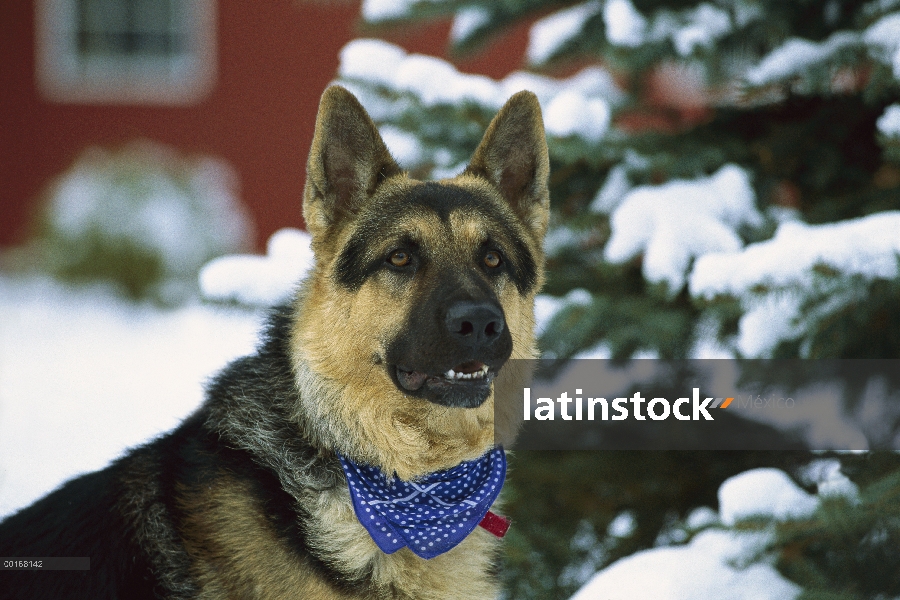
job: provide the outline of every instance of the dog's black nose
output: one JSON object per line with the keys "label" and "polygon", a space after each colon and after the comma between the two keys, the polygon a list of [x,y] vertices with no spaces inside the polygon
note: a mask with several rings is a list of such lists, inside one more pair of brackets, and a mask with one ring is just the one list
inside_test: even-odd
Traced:
{"label": "dog's black nose", "polygon": [[474,349],[478,349],[489,346],[499,338],[505,327],[504,317],[500,309],[493,302],[459,301],[452,305],[447,311],[445,322],[451,337]]}

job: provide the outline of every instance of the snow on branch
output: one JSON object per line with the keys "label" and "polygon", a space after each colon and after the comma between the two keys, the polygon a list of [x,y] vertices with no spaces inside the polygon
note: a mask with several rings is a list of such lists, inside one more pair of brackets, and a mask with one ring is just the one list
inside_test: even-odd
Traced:
{"label": "snow on branch", "polygon": [[582,32],[586,21],[600,12],[602,7],[600,0],[592,0],[553,13],[535,22],[529,33],[529,41],[526,54],[529,62],[533,64],[542,64],[546,62],[567,42]]}
{"label": "snow on branch", "polygon": [[747,71],[745,77],[748,82],[754,85],[765,85],[799,75],[807,71],[814,66],[822,64],[832,59],[842,49],[852,47],[860,44],[860,35],[850,32],[837,32],[823,42],[818,43],[798,38],[792,38],[771,52],[758,63]]}
{"label": "snow on branch", "polygon": [[894,77],[900,80],[900,13],[893,13],[883,17],[867,28],[863,35],[863,39],[869,47],[872,54],[878,59],[887,64],[892,65]]}
{"label": "snow on branch", "polygon": [[448,0],[364,0],[362,4],[361,11],[364,20],[373,23],[406,19],[411,17],[414,11],[417,6],[432,4],[448,3]]}
{"label": "snow on branch", "polygon": [[[516,72],[499,81],[480,75],[461,73],[451,63],[435,57],[408,53],[397,46],[376,39],[357,39],[348,44],[341,50],[339,76],[350,84],[359,84],[381,88],[396,93],[408,94],[425,107],[450,106],[471,103],[492,111],[498,110],[512,94],[525,89],[534,91],[545,111],[545,126],[549,135],[559,137],[576,135],[596,142],[604,136],[609,126],[611,106],[621,102],[625,95],[617,87],[608,71],[598,67],[589,67],[566,79],[555,79],[527,72]],[[389,115],[391,111],[375,105],[375,113]],[[364,96],[361,100],[368,109],[373,108]],[[367,98],[374,104],[374,98]]]}
{"label": "snow on branch", "polygon": [[201,291],[206,299],[219,302],[233,302],[250,307],[264,307],[273,306],[291,299],[299,283],[314,266],[310,235],[306,232],[291,228],[285,228],[274,233],[268,240],[266,256],[243,254],[222,256],[206,264],[200,273],[199,280]]}
{"label": "snow on branch", "polygon": [[[603,17],[606,30],[607,41],[614,46],[633,48],[649,43],[670,41],[680,57],[690,56],[697,47],[710,47],[718,40],[734,30],[734,25],[728,12],[709,3],[700,3],[696,7],[679,11],[660,10],[651,18],[644,17],[634,6],[630,0],[608,0],[603,8]],[[736,19],[740,27],[757,18],[759,14],[744,10]]]}
{"label": "snow on branch", "polygon": [[639,46],[645,42],[648,25],[647,20],[634,6],[630,0],[608,0],[603,7],[603,16],[608,41],[615,46],[634,47]]}
{"label": "snow on branch", "polygon": [[877,121],[876,125],[881,134],[888,137],[896,137],[900,138],[900,104],[894,104],[887,107],[882,115]]}
{"label": "snow on branch", "polygon": [[795,221],[783,222],[772,239],[748,245],[744,249],[725,253],[710,253],[698,258],[689,281],[692,295],[709,299],[719,295],[743,296],[755,288],[780,289],[799,286],[810,287],[813,283],[816,267],[824,267],[844,275],[859,275],[869,279],[897,277],[900,252],[900,211],[888,211],[850,220],[820,225],[809,225]]}
{"label": "snow on branch", "polygon": [[[829,224],[812,226],[797,222],[782,222],[772,239],[749,245],[741,251],[706,255],[698,259],[691,274],[689,288],[693,296],[709,300],[721,296],[738,298],[745,312],[740,319],[733,347],[744,357],[767,357],[784,341],[804,338],[812,323],[842,306],[864,301],[865,288],[858,283],[847,283],[854,277],[867,280],[896,278],[900,273],[900,210]],[[817,295],[825,299],[821,306],[804,308],[804,300]]]}
{"label": "snow on branch", "polygon": [[671,293],[677,293],[684,284],[687,272],[693,260],[710,253],[739,251],[743,244],[736,230],[743,225],[760,226],[763,218],[755,207],[754,196],[747,173],[736,165],[725,165],[712,176],[695,180],[677,180],[658,186],[641,186],[628,193],[611,216],[612,235],[605,249],[605,260],[616,263],[625,262],[643,253],[643,275],[649,282],[667,282]]}

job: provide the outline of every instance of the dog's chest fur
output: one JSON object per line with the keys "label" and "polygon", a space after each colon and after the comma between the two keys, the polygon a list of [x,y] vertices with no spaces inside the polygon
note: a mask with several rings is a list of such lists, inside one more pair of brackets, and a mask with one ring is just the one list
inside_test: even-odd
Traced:
{"label": "dog's chest fur", "polygon": [[[421,559],[405,548],[387,556],[379,549],[355,516],[345,478],[333,454],[314,449],[288,415],[298,393],[284,344],[291,322],[289,308],[274,312],[267,340],[258,353],[232,365],[212,383],[204,428],[206,441],[187,456],[185,470],[196,473],[178,488],[179,536],[190,559],[190,578],[196,582],[200,598],[286,598],[464,599],[497,597],[494,569],[498,546],[496,538],[479,527],[455,549],[430,560]],[[267,403],[247,403],[247,396],[268,398]]]}
{"label": "dog's chest fur", "polygon": [[[186,524],[184,535],[186,549],[193,559],[192,572],[200,589],[200,598],[255,598],[270,600],[295,598],[338,599],[364,598],[383,599],[463,599],[496,597],[497,588],[490,574],[491,565],[483,559],[496,553],[496,543],[489,533],[478,530],[450,552],[427,561],[415,556],[406,548],[388,556],[380,551],[357,520],[346,489],[334,489],[324,493],[310,493],[302,504],[308,513],[304,521],[306,540],[311,555],[300,554],[279,533],[246,484],[225,476],[216,488],[205,492],[206,509]],[[226,522],[230,525],[225,529],[208,525]]]}

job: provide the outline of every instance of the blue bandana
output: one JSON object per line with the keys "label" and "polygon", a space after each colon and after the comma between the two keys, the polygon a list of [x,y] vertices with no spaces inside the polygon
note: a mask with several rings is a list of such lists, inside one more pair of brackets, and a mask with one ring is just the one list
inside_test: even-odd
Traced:
{"label": "blue bandana", "polygon": [[506,471],[505,452],[500,448],[495,448],[480,458],[443,471],[432,473],[416,481],[406,482],[395,478],[389,479],[376,467],[360,465],[342,456],[338,456],[347,479],[356,515],[381,550],[388,555],[407,545],[417,556],[429,559],[448,551],[457,545],[478,526],[497,497],[503,484]]}

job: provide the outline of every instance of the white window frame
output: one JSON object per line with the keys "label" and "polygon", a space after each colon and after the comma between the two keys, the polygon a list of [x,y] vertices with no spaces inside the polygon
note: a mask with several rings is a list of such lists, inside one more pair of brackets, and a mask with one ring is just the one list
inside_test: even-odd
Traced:
{"label": "white window frame", "polygon": [[173,57],[145,56],[84,56],[79,51],[76,0],[36,0],[36,81],[40,95],[49,101],[62,103],[93,104],[184,105],[197,103],[208,96],[215,84],[217,67],[216,52],[216,0],[184,0],[187,18],[184,24],[187,44],[184,51]]}

